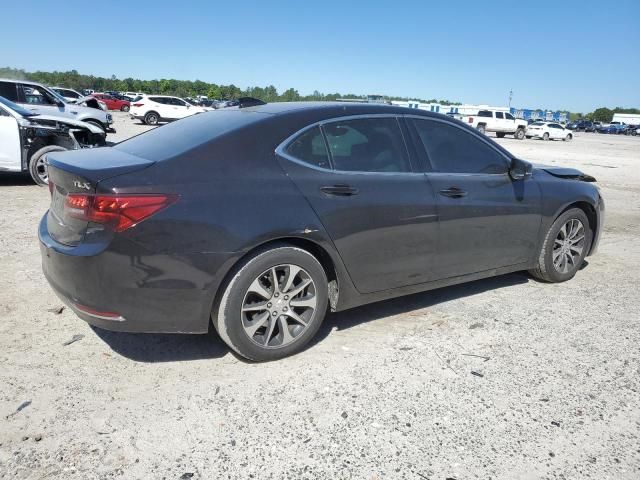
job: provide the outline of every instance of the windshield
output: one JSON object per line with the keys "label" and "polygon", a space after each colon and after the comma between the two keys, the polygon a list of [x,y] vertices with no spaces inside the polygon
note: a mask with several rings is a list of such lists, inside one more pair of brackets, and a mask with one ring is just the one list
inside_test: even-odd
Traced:
{"label": "windshield", "polygon": [[47,92],[52,94],[56,99],[62,101],[63,103],[67,103],[66,99],[60,94],[56,91],[52,89],[46,89]]}
{"label": "windshield", "polygon": [[1,96],[0,97],[0,103],[1,103],[15,112],[24,117],[31,117],[39,115],[34,112],[27,110],[20,106],[12,102]]}

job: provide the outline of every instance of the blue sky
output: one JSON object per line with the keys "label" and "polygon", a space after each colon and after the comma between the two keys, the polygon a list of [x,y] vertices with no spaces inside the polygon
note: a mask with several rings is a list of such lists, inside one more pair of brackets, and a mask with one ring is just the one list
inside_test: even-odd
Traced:
{"label": "blue sky", "polygon": [[313,92],[370,93],[507,105],[509,92],[513,90],[513,106],[589,111],[600,106],[640,107],[640,0],[591,1],[425,1],[265,1],[243,0],[239,2],[191,1],[111,1],[103,4],[69,1],[54,3],[34,0],[27,3],[3,2],[3,25],[0,31],[0,65],[33,70],[75,70],[88,74],[123,77],[197,79],[242,87],[273,84],[281,91],[292,86],[304,95]]}

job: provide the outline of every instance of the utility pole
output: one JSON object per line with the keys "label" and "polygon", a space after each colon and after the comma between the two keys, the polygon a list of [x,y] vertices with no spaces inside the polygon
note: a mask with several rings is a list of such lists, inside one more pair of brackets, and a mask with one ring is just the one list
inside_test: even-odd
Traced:
{"label": "utility pole", "polygon": [[511,90],[510,89],[509,96],[509,108],[511,108],[511,103],[513,95],[513,91]]}

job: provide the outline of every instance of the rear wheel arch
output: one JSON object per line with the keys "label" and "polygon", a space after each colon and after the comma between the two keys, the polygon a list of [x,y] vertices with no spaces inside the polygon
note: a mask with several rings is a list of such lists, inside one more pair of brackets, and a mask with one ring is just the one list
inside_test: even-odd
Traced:
{"label": "rear wheel arch", "polygon": [[266,241],[255,246],[246,252],[233,263],[224,276],[218,288],[212,303],[212,314],[217,311],[221,299],[227,286],[239,270],[248,260],[269,250],[281,247],[297,247],[311,254],[320,264],[325,272],[329,286],[329,299],[331,310],[335,310],[338,302],[339,284],[339,277],[334,260],[329,252],[323,247],[316,242],[305,238],[295,237],[282,237]]}

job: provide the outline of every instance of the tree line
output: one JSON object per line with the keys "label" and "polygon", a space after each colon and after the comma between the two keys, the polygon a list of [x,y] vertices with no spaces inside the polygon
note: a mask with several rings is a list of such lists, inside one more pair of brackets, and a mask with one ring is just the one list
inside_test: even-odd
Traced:
{"label": "tree line", "polygon": [[[223,85],[201,81],[167,79],[143,80],[131,78],[118,79],[114,74],[110,78],[81,74],[74,70],[63,72],[47,72],[43,71],[27,72],[25,70],[6,67],[0,69],[0,78],[7,78],[27,80],[54,86],[70,88],[77,90],[90,89],[97,91],[126,91],[194,98],[205,94],[209,99],[226,100],[231,100],[246,96],[257,98],[266,102],[335,100],[339,98],[356,99],[364,99],[366,95],[331,93],[322,93],[316,90],[310,95],[302,95],[293,87],[280,92],[272,84],[264,87],[254,86],[242,89],[233,84]],[[446,105],[459,105],[459,102],[433,99],[429,100],[410,98],[425,103],[440,103]],[[411,100],[407,97],[385,96],[389,100]]]}
{"label": "tree line", "polygon": [[[90,89],[97,91],[107,90],[140,92],[185,97],[196,97],[205,94],[209,99],[230,100],[245,96],[257,98],[266,102],[295,101],[331,101],[339,98],[354,99],[364,99],[365,95],[333,93],[322,93],[316,90],[310,95],[302,95],[293,87],[280,92],[272,85],[263,87],[255,86],[242,89],[233,84],[223,85],[201,81],[166,79],[143,80],[131,78],[118,79],[114,74],[110,78],[81,74],[74,70],[63,72],[47,72],[43,71],[27,72],[25,70],[6,67],[0,69],[0,78],[7,78],[28,80],[48,85],[65,87],[77,90]],[[612,109],[601,107],[589,113],[570,113],[570,120],[584,118],[595,121],[610,122],[614,113],[640,114],[640,109],[617,107]],[[462,103],[446,100],[428,99],[419,99],[406,97],[386,96],[386,99],[403,101],[416,100],[422,103],[438,103],[444,105],[458,105]]]}

